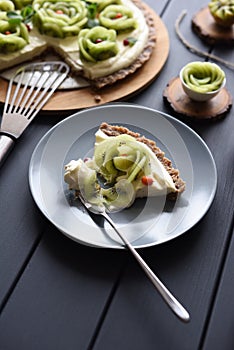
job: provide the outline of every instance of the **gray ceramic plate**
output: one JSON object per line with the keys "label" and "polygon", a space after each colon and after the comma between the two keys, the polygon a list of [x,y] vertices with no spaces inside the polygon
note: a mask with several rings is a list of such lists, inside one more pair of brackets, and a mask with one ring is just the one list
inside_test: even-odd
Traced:
{"label": "gray ceramic plate", "polygon": [[64,165],[72,159],[89,156],[93,154],[94,134],[102,121],[114,124],[123,125],[156,141],[158,145],[172,161],[174,166],[178,168],[182,177],[186,183],[186,190],[175,203],[169,203],[163,198],[138,199],[131,207],[113,215],[112,218],[136,248],[141,248],[156,245],[174,239],[187,231],[192,227],[202,218],[209,208],[214,198],[217,182],[217,174],[215,165],[212,155],[204,141],[191,129],[173,117],[152,109],[130,104],[117,103],[84,110],[65,119],[50,130],[41,140],[36,147],[32,156],[29,169],[29,179],[31,191],[35,201],[42,212],[59,230],[70,238],[80,243],[95,247],[116,248],[122,248],[121,243],[110,227],[99,218],[93,218],[89,216],[69,191],[63,180]]}

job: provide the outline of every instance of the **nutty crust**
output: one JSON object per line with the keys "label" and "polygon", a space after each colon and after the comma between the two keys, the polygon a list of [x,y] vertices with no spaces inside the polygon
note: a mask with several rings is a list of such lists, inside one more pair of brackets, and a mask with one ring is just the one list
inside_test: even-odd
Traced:
{"label": "nutty crust", "polygon": [[129,75],[134,73],[138,69],[146,62],[148,61],[150,57],[155,46],[156,40],[156,32],[153,18],[151,14],[147,9],[147,8],[143,6],[141,0],[131,0],[143,13],[147,24],[149,29],[148,41],[144,48],[142,52],[137,58],[130,66],[120,70],[112,74],[92,80],[91,83],[94,87],[100,89],[108,85],[112,85],[118,81],[123,79]]}
{"label": "nutty crust", "polygon": [[164,152],[156,145],[155,141],[149,139],[144,136],[142,136],[138,133],[132,131],[125,127],[116,125],[111,125],[105,122],[100,125],[100,130],[104,133],[109,136],[117,136],[123,134],[127,134],[135,138],[136,140],[145,144],[151,149],[163,165],[172,178],[176,188],[176,192],[172,192],[167,195],[168,199],[173,200],[177,198],[178,194],[182,193],[185,189],[185,182],[181,178],[178,169],[173,168],[171,160],[166,157]]}

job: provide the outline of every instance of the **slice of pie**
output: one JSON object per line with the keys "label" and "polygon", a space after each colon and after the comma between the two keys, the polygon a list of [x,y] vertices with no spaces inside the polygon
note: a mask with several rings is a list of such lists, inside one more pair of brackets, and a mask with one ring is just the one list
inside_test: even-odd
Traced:
{"label": "slice of pie", "polygon": [[[139,0],[65,0],[57,1],[53,0],[13,1],[7,0],[0,3],[0,71],[32,59],[51,49],[60,55],[70,66],[75,74],[85,77],[97,88],[101,88],[107,85],[111,85],[139,69],[150,57],[156,41],[154,21],[148,8]],[[15,12],[20,17],[16,19],[12,12]],[[31,2],[31,7],[23,6]]]}
{"label": "slice of pie", "polygon": [[115,125],[111,125],[107,123],[102,123],[95,135],[94,157],[90,158],[75,160],[71,160],[65,167],[64,179],[71,190],[80,191],[87,200],[96,205],[105,205],[109,211],[120,210],[130,206],[136,198],[152,196],[160,196],[175,200],[179,194],[185,190],[185,183],[181,178],[178,169],[173,168],[172,163],[157,146],[155,142],[122,126]]}

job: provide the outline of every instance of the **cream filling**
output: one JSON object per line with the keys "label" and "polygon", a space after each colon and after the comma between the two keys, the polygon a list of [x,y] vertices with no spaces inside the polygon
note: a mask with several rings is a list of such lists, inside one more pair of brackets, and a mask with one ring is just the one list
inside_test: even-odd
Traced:
{"label": "cream filling", "polygon": [[74,190],[79,190],[79,170],[81,169],[83,162],[82,158],[77,160],[72,160],[66,165],[65,166],[64,181],[69,185],[69,189]]}
{"label": "cream filling", "polygon": [[20,50],[15,52],[6,54],[1,54],[0,52],[0,70],[6,69],[31,59],[34,57],[39,55],[45,51],[47,47],[47,42],[40,36],[38,36],[37,32],[35,29],[30,32],[29,37],[30,43]]}
{"label": "cream filling", "polygon": [[78,44],[77,36],[73,36],[61,39],[59,38],[51,37],[44,35],[42,35],[38,33],[38,37],[39,36],[43,39],[41,40],[45,40],[49,46],[54,48],[55,49],[59,48],[58,49],[60,50],[68,53],[77,52],[79,51]]}
{"label": "cream filling", "polygon": [[[96,170],[96,166],[93,160],[91,158],[89,161],[85,162],[81,159],[77,159],[79,160],[72,160],[66,165],[65,166],[64,181],[69,185],[69,189],[74,190],[79,190],[79,185],[80,181],[83,182],[83,179],[81,179],[81,175],[84,179],[86,177],[87,173],[84,172],[87,170],[87,172]],[[82,169],[84,171],[79,171]]]}

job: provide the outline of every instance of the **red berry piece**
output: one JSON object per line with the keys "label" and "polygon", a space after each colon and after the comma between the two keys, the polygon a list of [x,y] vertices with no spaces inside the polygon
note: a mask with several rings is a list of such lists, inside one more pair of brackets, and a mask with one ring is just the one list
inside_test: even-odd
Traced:
{"label": "red berry piece", "polygon": [[28,24],[26,24],[26,26],[29,33],[32,29],[30,25]]}
{"label": "red berry piece", "polygon": [[123,41],[123,45],[126,46],[130,45],[129,44],[129,40],[128,39],[124,39]]}
{"label": "red berry piece", "polygon": [[153,179],[151,177],[147,176],[143,176],[141,180],[144,185],[149,186],[153,184]]}
{"label": "red berry piece", "polygon": [[114,19],[118,19],[123,17],[122,13],[119,12],[118,14],[117,12],[115,16]]}

